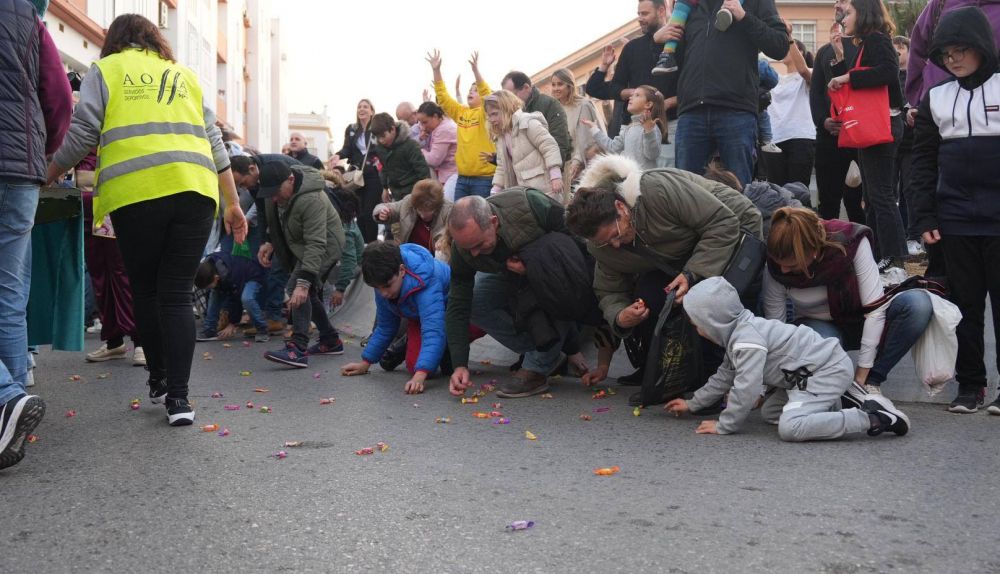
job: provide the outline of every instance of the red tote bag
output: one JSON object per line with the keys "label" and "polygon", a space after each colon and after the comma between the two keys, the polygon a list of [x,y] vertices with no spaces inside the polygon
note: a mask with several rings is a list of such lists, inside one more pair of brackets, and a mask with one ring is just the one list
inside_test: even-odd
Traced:
{"label": "red tote bag", "polygon": [[[837,145],[842,148],[864,148],[893,141],[891,123],[888,90],[887,86],[860,89],[854,88],[849,83],[844,85],[838,90],[828,90],[831,103],[830,117],[842,122]],[[863,47],[859,53],[855,66],[851,71],[865,70],[870,68],[860,66]]]}

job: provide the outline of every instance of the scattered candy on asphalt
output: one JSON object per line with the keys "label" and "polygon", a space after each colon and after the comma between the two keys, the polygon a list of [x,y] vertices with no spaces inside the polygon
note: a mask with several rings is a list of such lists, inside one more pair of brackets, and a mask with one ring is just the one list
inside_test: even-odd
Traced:
{"label": "scattered candy on asphalt", "polygon": [[249,371],[245,370],[246,371],[240,371],[240,376],[247,377],[251,376],[253,372]]}
{"label": "scattered candy on asphalt", "polygon": [[461,403],[464,404],[476,404],[480,401],[478,396],[473,396],[471,397],[464,397],[461,399]]}
{"label": "scattered candy on asphalt", "polygon": [[509,418],[501,417],[502,418],[497,418],[493,420],[493,424],[500,425],[505,425],[510,424],[510,420]]}
{"label": "scattered candy on asphalt", "polygon": [[488,360],[484,360],[479,362],[481,363],[479,364],[486,366],[492,365],[492,361]]}
{"label": "scattered candy on asphalt", "polygon": [[552,399],[555,397],[550,393],[545,393],[539,396],[542,399]]}
{"label": "scattered candy on asphalt", "polygon": [[525,431],[525,438],[533,441],[537,440],[537,436],[535,435],[530,431]]}
{"label": "scattered candy on asphalt", "polygon": [[494,409],[500,409],[502,408],[502,404],[500,403],[492,403],[491,407]]}
{"label": "scattered candy on asphalt", "polygon": [[320,399],[320,404],[323,405],[330,405],[334,403],[336,399],[332,397],[330,398],[324,398]]}
{"label": "scattered candy on asphalt", "polygon": [[319,379],[321,378],[321,374],[317,372],[318,373],[314,373],[313,376],[314,379]]}
{"label": "scattered candy on asphalt", "polygon": [[253,403],[249,401],[248,400],[245,407],[248,409],[254,409],[255,407]]}
{"label": "scattered candy on asphalt", "polygon": [[212,392],[211,398],[216,399],[222,398],[224,397],[223,393],[219,392],[214,392],[213,394]]}
{"label": "scattered candy on asphalt", "polygon": [[67,418],[71,417],[75,417],[77,414],[75,410],[68,410],[65,414],[65,415]]}
{"label": "scattered candy on asphalt", "polygon": [[287,441],[284,443],[284,447],[289,448],[297,448],[303,446],[304,442],[302,441]]}
{"label": "scattered candy on asphalt", "polygon": [[133,399],[130,404],[131,411],[132,410],[139,410],[141,406],[141,400],[139,399]]}
{"label": "scattered candy on asphalt", "polygon": [[254,392],[259,393],[265,393],[269,392],[269,389],[263,388],[256,388],[255,387]]}
{"label": "scattered candy on asphalt", "polygon": [[608,396],[605,390],[599,390],[593,394],[592,399],[602,399],[607,397]]}
{"label": "scattered candy on asphalt", "polygon": [[259,410],[260,413],[269,414],[273,411],[272,410],[271,407],[267,406],[261,406]]}
{"label": "scattered candy on asphalt", "polygon": [[637,417],[641,416],[641,410],[638,406],[633,409],[633,416]]}
{"label": "scattered candy on asphalt", "polygon": [[441,424],[450,424],[451,422],[451,418],[449,417],[437,417],[435,422]]}
{"label": "scattered candy on asphalt", "polygon": [[104,380],[108,378],[110,374],[108,373],[102,373],[97,375],[97,379],[100,380]]}
{"label": "scattered candy on asphalt", "polygon": [[83,379],[82,378],[80,375],[73,375],[71,376],[70,377],[70,381],[77,382]]}
{"label": "scattered candy on asphalt", "polygon": [[535,523],[532,521],[527,521],[522,520],[518,521],[515,521],[505,527],[509,531],[516,531],[525,530],[533,527]]}
{"label": "scattered candy on asphalt", "polygon": [[592,416],[588,414],[581,414],[580,413],[579,418],[584,421],[590,421],[592,420]]}
{"label": "scattered candy on asphalt", "polygon": [[620,471],[620,467],[616,466],[612,466],[614,467],[609,467],[594,469],[593,474],[600,476],[610,476],[615,474]]}
{"label": "scattered candy on asphalt", "polygon": [[273,455],[273,456],[279,460],[281,460],[287,457],[287,452],[283,450],[279,451]]}
{"label": "scattered candy on asphalt", "polygon": [[502,413],[498,411],[493,411],[489,413],[489,415],[491,418],[495,418],[502,417]]}
{"label": "scattered candy on asphalt", "polygon": [[32,443],[36,443],[39,439],[38,435],[29,434],[26,438],[27,442]]}
{"label": "scattered candy on asphalt", "polygon": [[599,408],[594,408],[592,412],[597,413],[603,413],[607,412],[611,410],[610,407],[597,407]]}
{"label": "scattered candy on asphalt", "polygon": [[383,452],[388,451],[389,447],[386,443],[382,442],[378,442],[375,447],[378,451]]}
{"label": "scattered candy on asphalt", "polygon": [[222,347],[228,349],[232,347],[233,346],[229,343],[224,343]]}
{"label": "scattered candy on asphalt", "polygon": [[224,410],[229,411],[237,411],[241,409],[241,407],[242,406],[233,404],[234,405],[226,405],[224,406]]}
{"label": "scattered candy on asphalt", "polygon": [[249,341],[244,341],[242,346],[248,348],[251,347],[251,342]]}
{"label": "scattered candy on asphalt", "polygon": [[374,449],[370,447],[366,447],[355,451],[356,456],[357,455],[363,455],[361,456],[374,454]]}
{"label": "scattered candy on asphalt", "polygon": [[472,413],[472,414],[475,418],[486,419],[490,418],[490,417],[489,413],[478,411]]}
{"label": "scattered candy on asphalt", "polygon": [[227,437],[230,433],[230,432],[228,428],[224,428],[224,429],[218,432],[218,436],[223,437]]}
{"label": "scattered candy on asphalt", "polygon": [[208,352],[204,352],[202,356],[203,360],[211,360],[213,359],[212,355]]}
{"label": "scattered candy on asphalt", "polygon": [[218,431],[220,427],[219,426],[218,424],[209,424],[201,427],[202,432],[213,432]]}

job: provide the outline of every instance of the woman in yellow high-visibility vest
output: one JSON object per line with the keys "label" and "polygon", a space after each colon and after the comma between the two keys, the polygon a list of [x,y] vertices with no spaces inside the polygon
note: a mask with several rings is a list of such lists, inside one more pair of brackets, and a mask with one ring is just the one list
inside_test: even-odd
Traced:
{"label": "woman in yellow high-visibility vest", "polygon": [[174,61],[170,46],[153,23],[137,14],[116,17],[108,31],[100,57],[83,81],[69,133],[49,166],[48,179],[52,182],[97,146],[99,163],[95,174],[94,221],[99,225],[109,214],[131,284],[137,326],[146,352],[150,400],[155,403],[165,402],[170,426],[192,425],[195,414],[188,400],[188,386],[195,341],[195,327],[191,304],[192,281],[213,225],[220,189],[225,202],[224,222],[238,244],[245,240],[247,229],[226,152],[212,112],[203,106],[203,96],[195,73]]}

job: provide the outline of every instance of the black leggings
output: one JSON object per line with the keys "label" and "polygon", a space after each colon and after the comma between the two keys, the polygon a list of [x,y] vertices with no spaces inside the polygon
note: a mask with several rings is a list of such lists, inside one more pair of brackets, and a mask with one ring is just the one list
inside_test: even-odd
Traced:
{"label": "black leggings", "polygon": [[193,280],[211,231],[216,202],[196,192],[185,192],[130,205],[114,211],[111,216],[132,291],[136,323],[143,345],[151,378],[159,380],[166,378],[169,398],[186,398],[195,343],[195,323],[192,306]]}
{"label": "black leggings", "polygon": [[356,190],[359,202],[359,210],[357,218],[358,227],[366,244],[377,240],[378,224],[373,218],[374,208],[381,203],[382,193],[382,187],[379,172],[373,167],[369,166],[364,168],[364,176],[365,186]]}

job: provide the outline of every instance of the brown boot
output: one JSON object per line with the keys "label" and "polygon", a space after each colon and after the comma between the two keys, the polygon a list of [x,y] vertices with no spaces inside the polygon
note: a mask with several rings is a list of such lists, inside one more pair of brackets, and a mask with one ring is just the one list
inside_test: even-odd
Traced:
{"label": "brown boot", "polygon": [[517,398],[526,397],[545,392],[549,389],[547,378],[544,374],[524,369],[520,369],[514,374],[513,378],[501,384],[496,393],[498,397],[505,398]]}
{"label": "brown boot", "polygon": [[284,332],[285,327],[285,323],[281,321],[275,320],[267,320],[268,330],[270,334],[280,334]]}

